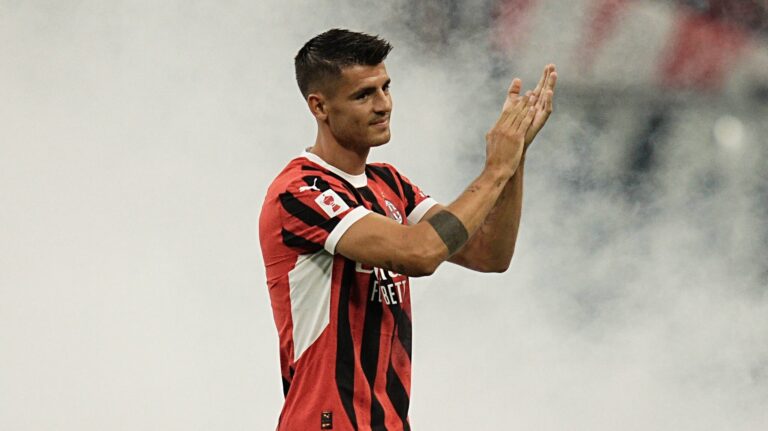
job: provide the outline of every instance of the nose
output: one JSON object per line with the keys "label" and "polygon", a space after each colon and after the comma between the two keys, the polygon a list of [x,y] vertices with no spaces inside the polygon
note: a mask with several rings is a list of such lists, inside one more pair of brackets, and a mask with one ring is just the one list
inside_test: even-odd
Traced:
{"label": "nose", "polygon": [[384,114],[389,113],[392,109],[392,102],[390,94],[380,89],[377,91],[376,96],[374,102],[373,108],[375,112]]}

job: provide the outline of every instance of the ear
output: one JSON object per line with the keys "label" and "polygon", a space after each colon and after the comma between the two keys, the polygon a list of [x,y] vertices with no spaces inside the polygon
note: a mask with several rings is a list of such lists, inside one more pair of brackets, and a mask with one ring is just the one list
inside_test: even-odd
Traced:
{"label": "ear", "polygon": [[307,103],[309,108],[311,112],[318,120],[323,121],[327,120],[327,101],[323,94],[318,92],[308,94]]}

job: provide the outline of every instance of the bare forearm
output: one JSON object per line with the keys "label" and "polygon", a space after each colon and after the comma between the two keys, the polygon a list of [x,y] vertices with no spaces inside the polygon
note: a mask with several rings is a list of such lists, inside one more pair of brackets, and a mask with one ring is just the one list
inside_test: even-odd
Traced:
{"label": "bare forearm", "polygon": [[450,259],[454,263],[477,270],[499,272],[507,269],[514,253],[521,217],[523,190],[524,164],[523,158],[513,177],[506,183],[495,204],[482,224],[463,248]]}
{"label": "bare forearm", "polygon": [[[353,224],[341,238],[337,245],[337,251],[345,256],[358,262],[393,270],[411,276],[419,276],[431,274],[438,266],[466,244],[468,238],[477,231],[490,212],[509,180],[510,174],[496,169],[486,168],[477,179],[473,181],[455,201],[446,207],[436,208],[425,223],[421,223],[411,226],[403,226],[386,217],[376,214],[369,214]],[[376,247],[369,246],[377,243]]]}
{"label": "bare forearm", "polygon": [[[454,202],[446,207],[439,207],[429,211],[426,222],[406,227],[396,223],[380,215],[370,214],[355,222],[339,240],[336,250],[343,255],[358,262],[390,269],[413,276],[430,274],[443,262],[463,248],[467,242],[482,226],[518,168],[522,156],[525,133],[534,118],[534,98],[527,96],[521,97],[513,90],[519,86],[519,80],[515,80],[510,90],[507,102],[498,121],[486,136],[486,163],[483,171]],[[501,214],[496,218],[503,219],[505,214]]]}
{"label": "bare forearm", "polygon": [[[523,185],[524,165],[522,160],[513,176],[502,183],[489,183],[482,174],[455,202],[436,213],[433,217],[437,217],[442,213],[447,212],[458,215],[468,229],[468,239],[456,253],[450,250],[447,255],[443,254],[439,257],[475,270],[486,272],[503,272],[508,268],[513,254],[520,221]],[[432,223],[431,217],[428,221]]]}
{"label": "bare forearm", "polygon": [[[455,201],[429,218],[426,224],[420,224],[416,226],[417,229],[422,228],[420,243],[433,250],[436,246],[439,251],[438,255],[434,256],[438,261],[436,265],[444,261],[464,247],[469,239],[481,228],[509,181],[509,176],[502,173],[497,170],[486,168],[477,179],[473,181]],[[430,228],[424,229],[428,224]]]}
{"label": "bare forearm", "polygon": [[[444,259],[456,256],[454,261],[465,266],[483,271],[504,271],[508,266],[514,249],[520,217],[522,189],[524,143],[522,131],[527,130],[533,118],[534,108],[528,104],[536,99],[525,96],[517,102],[514,108],[515,114],[510,118],[511,111],[504,110],[498,123],[486,136],[487,147],[486,166],[481,176],[471,184],[463,194],[453,203],[427,220],[447,247],[447,256],[440,256]],[[452,236],[442,234],[443,230],[457,232],[462,241],[452,241]],[[514,81],[509,95],[514,95],[517,82]],[[474,244],[468,247],[467,243],[471,237],[478,237],[473,240]],[[447,229],[450,227],[462,227],[466,229]],[[506,237],[499,241],[500,234]],[[442,225],[447,219],[450,223]],[[480,263],[479,267],[473,263]]]}
{"label": "bare forearm", "polygon": [[446,207],[446,209],[461,219],[470,235],[471,236],[480,228],[496,204],[509,182],[509,177],[489,169],[485,169],[478,178],[474,180],[456,200]]}

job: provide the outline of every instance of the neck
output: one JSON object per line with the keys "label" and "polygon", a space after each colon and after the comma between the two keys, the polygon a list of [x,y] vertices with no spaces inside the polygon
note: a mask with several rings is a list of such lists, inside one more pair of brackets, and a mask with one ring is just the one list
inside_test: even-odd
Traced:
{"label": "neck", "polygon": [[364,174],[367,157],[369,152],[369,148],[359,149],[353,149],[342,146],[330,133],[324,133],[319,129],[315,144],[308,151],[320,157],[327,163],[349,174],[355,175]]}

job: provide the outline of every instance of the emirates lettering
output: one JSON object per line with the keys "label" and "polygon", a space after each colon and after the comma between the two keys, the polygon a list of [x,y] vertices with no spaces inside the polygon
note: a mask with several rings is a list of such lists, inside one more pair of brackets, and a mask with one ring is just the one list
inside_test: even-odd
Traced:
{"label": "emirates lettering", "polygon": [[365,273],[369,274],[372,273],[376,273],[377,279],[382,280],[388,278],[396,278],[401,276],[401,274],[388,270],[356,262],[356,271],[360,273]]}
{"label": "emirates lettering", "polygon": [[403,286],[407,284],[407,280],[398,281],[393,283],[382,284],[377,280],[374,281],[371,293],[370,301],[374,302],[375,301],[382,302],[388,305],[395,305],[403,302]]}

